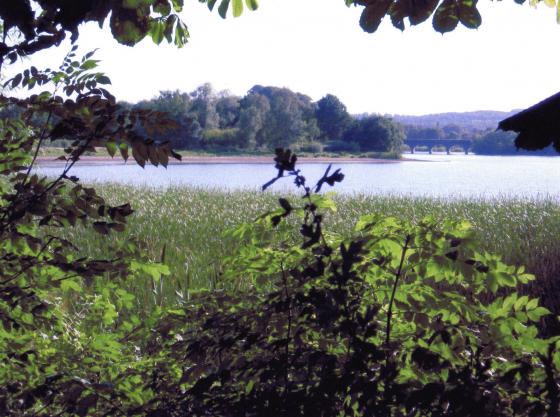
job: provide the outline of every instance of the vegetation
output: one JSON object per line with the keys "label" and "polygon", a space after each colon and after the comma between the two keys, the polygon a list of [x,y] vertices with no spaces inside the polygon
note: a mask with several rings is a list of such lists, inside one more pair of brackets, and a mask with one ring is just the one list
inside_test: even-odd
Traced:
{"label": "vegetation", "polygon": [[[129,240],[143,242],[142,249],[148,258],[154,261],[159,260],[164,246],[166,263],[172,273],[162,281],[163,302],[171,306],[176,300],[175,290],[187,291],[228,286],[223,280],[222,259],[237,250],[238,240],[226,232],[253,220],[263,213],[273,210],[279,196],[274,193],[263,193],[244,191],[231,192],[183,187],[163,189],[138,188],[107,184],[96,186],[97,191],[109,203],[115,205],[129,202],[135,213],[129,220],[125,233],[102,236],[89,229],[78,227],[65,230],[65,237],[76,244],[82,254],[97,258],[105,258],[110,255],[112,248],[121,246]],[[493,200],[454,200],[389,196],[335,195],[333,199],[338,211],[324,214],[331,231],[345,238],[350,238],[355,223],[364,214],[379,213],[415,223],[428,216],[442,222],[448,217],[469,220],[476,241],[480,243],[480,249],[500,255],[506,263],[519,266],[523,265],[538,278],[524,290],[533,297],[540,297],[544,305],[556,314],[560,314],[560,305],[555,294],[559,291],[557,277],[560,273],[560,262],[557,258],[558,248],[556,237],[560,235],[560,207],[556,200],[538,200],[501,198]],[[148,304],[154,304],[151,282],[140,282],[129,290]],[[294,242],[297,238],[297,224],[292,221],[290,228]]]}
{"label": "vegetation", "polygon": [[[230,234],[238,241],[237,250],[223,264],[224,289],[208,288],[195,292],[177,291],[175,305],[163,305],[161,283],[170,274],[164,245],[156,263],[130,239],[114,245],[107,259],[83,256],[63,232],[79,224],[105,237],[121,232],[134,209],[128,204],[110,205],[94,189],[82,186],[70,170],[83,154],[103,145],[111,156],[119,153],[126,160],[130,154],[138,164],[168,165],[169,158],[180,158],[168,142],[152,139],[164,127],[177,128],[175,121],[154,110],[119,106],[105,86],[110,82],[106,75],[97,72],[93,52],[78,58],[74,47],[57,70],[30,68],[4,83],[5,92],[20,87],[40,87],[40,93],[26,98],[0,96],[0,106],[21,108],[20,117],[0,120],[0,401],[0,414],[19,416],[193,415],[320,416],[350,415],[509,416],[557,416],[560,411],[560,337],[539,334],[538,323],[551,313],[535,299],[514,292],[535,279],[521,266],[504,264],[499,257],[480,250],[467,222],[429,219],[412,222],[375,214],[360,218],[353,232],[346,237],[330,232],[325,216],[336,204],[319,192],[344,180],[343,172],[329,168],[313,187],[296,167],[297,157],[287,149],[276,149],[277,176],[263,187],[290,176],[303,195],[294,199],[278,198],[278,207],[260,216],[256,223],[242,225]],[[173,11],[180,11],[182,0],[82,2],[73,8],[54,0],[1,4],[0,15],[6,33],[12,31],[14,40],[0,43],[0,56],[10,61],[60,43],[68,31],[76,41],[78,24],[88,21],[101,22],[110,15],[112,34],[122,43],[133,45],[149,34],[156,43],[166,39],[182,46],[189,33]],[[73,140],[65,151],[63,173],[57,178],[40,178],[31,169],[45,141]],[[476,5],[446,1],[436,10],[436,29],[453,29],[454,19],[476,27]],[[362,24],[371,31],[393,2],[360,2],[366,6]],[[127,289],[147,280],[153,282],[154,308],[148,308]],[[217,11],[225,17],[230,5],[234,15],[257,6],[254,0],[221,0]],[[203,123],[210,123],[213,114],[202,99],[197,101]],[[286,121],[292,121],[279,103],[270,103]],[[298,226],[299,238],[288,232],[292,217]],[[271,140],[274,131],[254,140]],[[279,93],[265,88],[257,95]],[[420,3],[432,11],[438,4]],[[210,10],[219,3],[208,0]]]}
{"label": "vegetation", "polygon": [[558,154],[551,146],[537,152],[533,151],[531,152],[517,148],[515,144],[516,134],[500,131],[490,131],[475,140],[472,146],[472,151],[478,154],[485,155],[548,155],[553,156]]}
{"label": "vegetation", "polygon": [[477,132],[485,131],[490,129],[495,130],[501,120],[514,114],[515,111],[508,112],[492,111],[474,111],[470,112],[457,112],[432,114],[419,116],[401,115],[391,115],[392,119],[405,126],[412,126],[420,128],[438,128],[445,130],[445,126],[452,126],[455,130],[458,126],[465,132]]}
{"label": "vegetation", "polygon": [[253,86],[243,98],[231,95],[227,91],[215,92],[208,82],[189,93],[164,91],[156,98],[135,104],[123,104],[127,108],[155,110],[165,112],[177,123],[175,128],[152,136],[159,141],[169,141],[175,149],[196,150],[219,153],[234,152],[272,152],[277,147],[288,147],[303,152],[320,153],[324,150],[332,152],[349,152],[372,151],[392,153],[399,149],[402,138],[401,129],[387,117],[371,116],[364,118],[354,118],[349,115],[343,103],[335,96],[328,94],[316,103],[307,96],[285,88]]}
{"label": "vegetation", "polygon": [[[439,0],[420,2],[413,2],[397,0],[372,1],[368,0],[345,0],[347,5],[355,4],[364,7],[360,20],[360,25],[364,31],[371,33],[375,32],[385,17],[389,17],[394,27],[404,31],[406,20],[411,25],[418,25],[431,18],[433,29],[443,34],[455,30],[459,24],[470,29],[477,29],[482,23],[482,17],[477,8],[477,2],[470,0]],[[554,7],[558,5],[555,0],[535,0],[531,5],[536,5],[543,2],[548,6]],[[524,0],[515,1],[519,4],[524,4]]]}

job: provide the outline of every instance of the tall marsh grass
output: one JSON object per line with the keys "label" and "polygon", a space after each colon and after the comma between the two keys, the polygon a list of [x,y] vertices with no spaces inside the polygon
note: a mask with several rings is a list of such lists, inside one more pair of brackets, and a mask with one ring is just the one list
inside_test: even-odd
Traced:
{"label": "tall marsh grass", "polygon": [[[221,286],[220,276],[223,259],[236,251],[239,243],[232,238],[224,236],[225,231],[244,222],[250,222],[264,212],[276,208],[278,195],[267,193],[236,191],[231,192],[181,187],[164,189],[141,188],[104,184],[95,187],[112,205],[130,202],[135,211],[125,232],[102,236],[79,227],[67,230],[68,235],[84,254],[98,257],[107,256],[118,243],[132,238],[140,242],[145,252],[154,260],[160,260],[165,246],[165,262],[170,266],[171,274],[162,284],[164,297],[168,302],[172,300],[177,289],[182,291],[200,288],[213,288]],[[428,215],[444,218],[466,219],[472,223],[482,249],[500,254],[508,264],[525,265],[537,277],[537,282],[529,289],[532,294],[540,296],[544,304],[560,313],[560,280],[560,202],[552,199],[522,199],[498,198],[491,200],[478,200],[474,199],[452,200],[425,198],[353,195],[336,197],[338,212],[327,217],[326,224],[336,233],[349,234],[359,216],[369,213],[379,212],[416,221]],[[150,298],[151,288],[145,282],[134,289],[147,302]],[[300,198],[293,194],[292,199]]]}

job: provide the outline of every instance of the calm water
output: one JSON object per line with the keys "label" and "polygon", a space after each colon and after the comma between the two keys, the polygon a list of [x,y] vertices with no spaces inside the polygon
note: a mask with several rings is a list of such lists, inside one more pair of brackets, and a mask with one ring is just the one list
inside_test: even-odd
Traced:
{"label": "calm water", "polygon": [[[346,177],[343,183],[336,186],[335,190],[342,193],[388,194],[423,196],[435,196],[456,198],[465,197],[482,197],[489,198],[498,196],[521,197],[560,197],[560,157],[499,157],[455,154],[451,155],[428,155],[416,154],[404,156],[421,161],[408,161],[386,164],[333,164],[333,168],[341,168]],[[132,163],[125,165],[91,166],[76,166],[72,172],[84,182],[107,182],[164,187],[172,185],[184,185],[217,188],[240,189],[257,189],[276,174],[273,164],[205,164],[173,165],[166,169],[147,166],[144,170]],[[300,168],[309,181],[316,181],[326,169],[326,164],[300,164]],[[290,179],[278,181],[271,189],[278,190],[291,189]],[[38,170],[46,175],[55,175],[61,168],[43,167]]]}

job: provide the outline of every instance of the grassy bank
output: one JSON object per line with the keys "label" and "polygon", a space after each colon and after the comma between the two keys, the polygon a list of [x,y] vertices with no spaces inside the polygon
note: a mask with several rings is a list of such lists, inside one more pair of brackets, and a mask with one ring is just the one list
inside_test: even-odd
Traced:
{"label": "grassy bank", "polygon": [[[125,232],[113,234],[108,237],[80,228],[71,229],[67,232],[83,253],[95,256],[108,256],[118,243],[128,239],[136,239],[153,260],[159,260],[165,246],[165,259],[172,273],[163,285],[163,292],[168,300],[173,299],[176,289],[212,288],[220,286],[220,270],[223,258],[235,252],[238,243],[233,237],[224,237],[225,231],[241,223],[251,221],[264,212],[276,208],[278,196],[270,193],[213,191],[188,188],[171,188],[166,190],[126,187],[114,185],[97,186],[99,192],[115,205],[130,201],[135,211]],[[560,303],[555,295],[560,289],[557,278],[560,274],[560,205],[554,200],[515,200],[503,198],[490,201],[468,200],[450,201],[427,198],[356,196],[336,196],[338,211],[326,220],[331,230],[343,234],[350,233],[356,221],[361,215],[377,211],[390,215],[416,220],[428,215],[443,218],[468,219],[473,225],[482,249],[500,254],[507,263],[526,266],[539,280],[532,285],[531,292],[540,296],[546,305],[560,312]],[[139,285],[134,291],[149,303],[152,296],[150,286],[145,283]]]}
{"label": "grassy bank", "polygon": [[[316,153],[303,151],[298,153],[298,156],[304,158],[355,158],[362,159],[366,158],[392,160],[397,160],[401,159],[401,152],[320,152]],[[193,150],[181,150],[177,152],[184,157],[217,157],[221,156],[238,157],[246,157],[263,156],[270,157],[270,161],[274,156],[274,152],[270,151],[225,151],[221,152],[215,151]],[[52,146],[40,148],[39,157],[56,158],[60,156],[65,155],[63,147],[57,147]],[[95,152],[86,152],[84,156],[111,157],[106,149],[102,147],[97,147]]]}

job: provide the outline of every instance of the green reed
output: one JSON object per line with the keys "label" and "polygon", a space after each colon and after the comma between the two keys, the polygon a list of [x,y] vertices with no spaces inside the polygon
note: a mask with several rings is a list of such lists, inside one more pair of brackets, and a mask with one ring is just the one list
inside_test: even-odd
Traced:
{"label": "green reed", "polygon": [[[130,203],[135,211],[125,232],[102,236],[93,231],[78,227],[66,232],[84,254],[97,257],[108,256],[117,243],[129,239],[135,239],[154,262],[160,260],[165,246],[165,261],[172,273],[162,284],[164,299],[169,302],[174,299],[176,290],[184,291],[222,286],[221,270],[224,257],[234,254],[240,244],[234,238],[225,236],[224,232],[244,222],[251,222],[264,212],[276,208],[278,194],[253,191],[225,191],[180,187],[161,189],[103,184],[95,187],[112,204]],[[452,200],[395,196],[386,197],[358,195],[335,195],[338,211],[327,216],[326,223],[330,230],[345,235],[350,233],[357,219],[362,215],[374,212],[416,220],[429,215],[438,218],[466,219],[472,223],[482,249],[497,253],[508,263],[525,266],[538,277],[530,292],[541,297],[543,302],[550,307],[558,305],[560,312],[560,303],[555,295],[560,289],[557,278],[560,274],[560,203],[553,199],[523,199],[502,197],[489,200],[473,199]],[[134,290],[143,298],[150,299],[151,284],[141,283]],[[298,195],[291,195],[292,200],[298,199]],[[294,226],[294,237],[298,230]]]}

